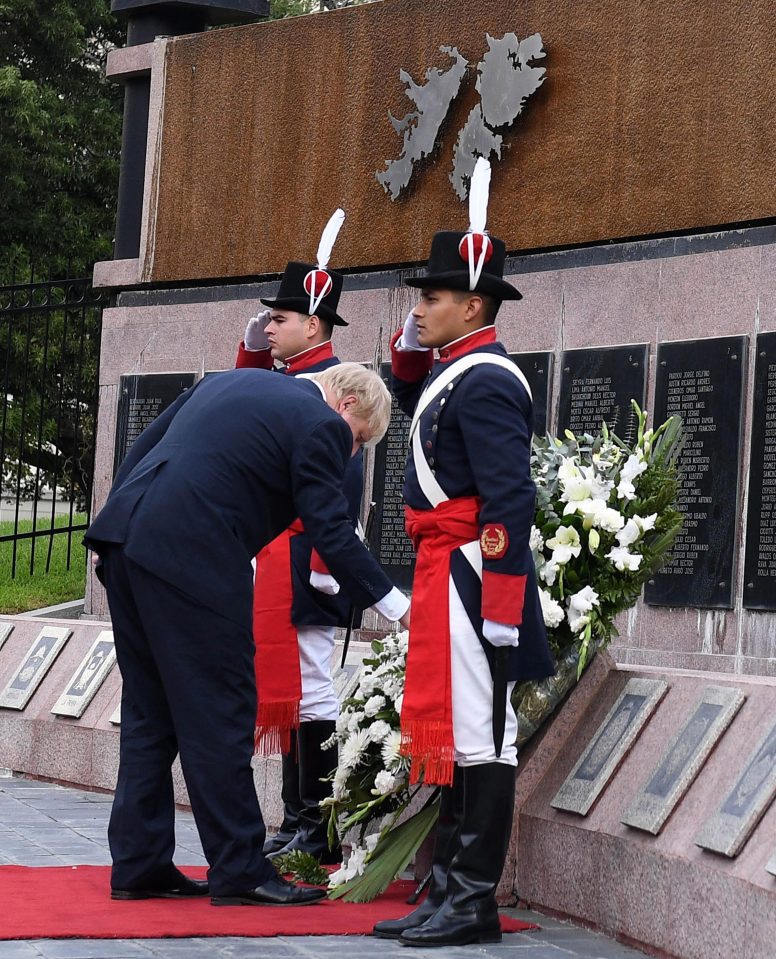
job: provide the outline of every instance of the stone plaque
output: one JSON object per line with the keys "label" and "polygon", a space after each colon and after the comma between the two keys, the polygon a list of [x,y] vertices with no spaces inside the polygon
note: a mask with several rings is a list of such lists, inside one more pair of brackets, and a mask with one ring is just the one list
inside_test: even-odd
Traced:
{"label": "stone plaque", "polygon": [[[407,454],[410,419],[399,407],[394,396],[392,400],[390,422],[385,436],[375,449],[373,497],[376,504],[371,549],[389,577],[399,589],[411,590],[415,561],[415,552],[404,528],[404,516],[402,492],[404,469]],[[380,375],[390,388],[391,366],[387,363],[380,366]]]}
{"label": "stone plaque", "polygon": [[776,795],[776,723],[765,735],[758,744],[733,788],[713,817],[707,822],[694,842],[701,847],[732,857],[736,856]]}
{"label": "stone plaque", "polygon": [[739,688],[708,686],[704,690],[700,701],[686,723],[674,737],[646,783],[637,794],[622,820],[625,824],[657,835],[673,810],[699,773],[713,747],[722,735],[745,700],[745,696]]}
{"label": "stone plaque", "polygon": [[0,623],[0,650],[2,648],[13,629],[13,624],[7,623]]}
{"label": "stone plaque", "polygon": [[56,715],[80,717],[96,693],[115,662],[116,657],[112,631],[105,630],[99,633],[86,655],[69,681],[64,691],[50,711]]}
{"label": "stone plaque", "polygon": [[526,353],[512,353],[508,356],[516,363],[525,377],[531,389],[533,400],[534,424],[534,432],[541,437],[547,432],[547,415],[550,408],[550,385],[552,381],[554,354],[550,352],[528,352]]}
{"label": "stone plaque", "polygon": [[114,459],[114,475],[128,452],[141,432],[148,426],[187,389],[194,385],[195,373],[154,373],[152,374],[130,375],[121,376],[120,381]]}
{"label": "stone plaque", "polygon": [[648,356],[648,346],[643,344],[568,350],[562,354],[558,422],[558,434],[568,429],[577,434],[588,433],[595,435],[599,433],[603,422],[626,443],[633,443],[636,438],[637,422],[631,407],[631,400],[635,399],[643,409],[645,402],[646,375]]}
{"label": "stone plaque", "polygon": [[637,678],[631,678],[597,730],[592,742],[584,752],[552,801],[552,807],[586,815],[600,794],[605,788],[668,689],[668,685],[662,681]]}
{"label": "stone plaque", "polygon": [[747,608],[776,610],[776,331],[757,335],[754,394],[752,410],[751,453],[749,480],[743,604]]}
{"label": "stone plaque", "polygon": [[776,852],[767,864],[766,869],[771,875],[776,876]]}
{"label": "stone plaque", "polygon": [[678,464],[681,480],[678,507],[684,515],[684,527],[677,538],[669,561],[645,586],[645,602],[657,605],[732,608],[743,382],[747,343],[746,335],[662,344],[658,347],[654,422],[659,424],[672,415],[680,416],[684,424],[685,440]]}
{"label": "stone plaque", "polygon": [[19,667],[0,694],[0,707],[22,710],[36,690],[71,634],[72,630],[62,627],[44,627],[32,643]]}

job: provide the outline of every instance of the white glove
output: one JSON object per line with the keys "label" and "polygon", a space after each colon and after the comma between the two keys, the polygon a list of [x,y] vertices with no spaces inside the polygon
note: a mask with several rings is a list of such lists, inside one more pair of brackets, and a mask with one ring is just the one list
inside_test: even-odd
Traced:
{"label": "white glove", "polygon": [[243,340],[246,349],[250,351],[257,351],[264,350],[269,348],[269,341],[265,329],[271,317],[271,310],[264,310],[256,316],[249,319],[246,328]]}
{"label": "white glove", "polygon": [[492,645],[496,647],[517,647],[519,644],[519,630],[516,626],[497,622],[486,619],[483,622],[483,634],[486,640]]}
{"label": "white glove", "polygon": [[314,571],[310,572],[310,583],[315,589],[327,595],[336,595],[340,589],[339,583],[329,574],[325,574]]}
{"label": "white glove", "polygon": [[402,335],[396,345],[400,350],[421,351],[428,351],[429,348],[421,346],[418,341],[417,322],[413,312],[410,312],[405,321]]}

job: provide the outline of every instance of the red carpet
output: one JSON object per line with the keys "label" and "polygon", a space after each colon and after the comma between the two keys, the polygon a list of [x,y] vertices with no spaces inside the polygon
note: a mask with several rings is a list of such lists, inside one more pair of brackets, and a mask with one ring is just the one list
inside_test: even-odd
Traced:
{"label": "red carpet", "polygon": [[[0,866],[0,940],[47,938],[138,938],[240,936],[256,937],[304,935],[357,935],[369,933],[377,920],[400,917],[410,910],[405,901],[415,885],[409,881],[396,881],[383,896],[371,903],[353,904],[325,900],[321,903],[303,907],[213,907],[207,898],[194,901],[178,900],[112,901],[109,897],[109,866],[49,867]],[[507,932],[516,932],[537,927],[502,916],[502,928]],[[183,867],[186,874],[196,878],[205,878],[205,869],[196,867]]]}

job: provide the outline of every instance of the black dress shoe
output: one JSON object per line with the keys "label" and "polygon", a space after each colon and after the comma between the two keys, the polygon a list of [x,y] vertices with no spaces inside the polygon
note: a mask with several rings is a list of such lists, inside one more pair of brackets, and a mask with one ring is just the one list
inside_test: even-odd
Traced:
{"label": "black dress shoe", "polygon": [[326,890],[321,888],[311,888],[298,886],[277,875],[270,878],[263,884],[252,889],[228,895],[215,896],[211,897],[211,904],[215,906],[252,905],[298,906],[311,904],[326,897]]}
{"label": "black dress shoe", "polygon": [[208,895],[209,891],[208,881],[190,879],[176,869],[174,874],[167,881],[153,884],[141,889],[111,889],[111,898],[115,900],[142,900],[154,898],[181,899]]}

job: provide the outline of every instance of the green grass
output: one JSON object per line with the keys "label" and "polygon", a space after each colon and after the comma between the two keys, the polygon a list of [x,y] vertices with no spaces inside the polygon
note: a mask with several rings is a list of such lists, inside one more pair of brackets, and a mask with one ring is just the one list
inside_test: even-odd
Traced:
{"label": "green grass", "polygon": [[[17,541],[16,574],[12,579],[13,542],[0,542],[0,612],[7,615],[83,598],[85,589],[86,555],[81,542],[83,530],[72,533],[69,571],[67,567],[67,533],[54,535],[51,562],[48,574],[46,568],[50,537],[36,537],[34,571],[30,576],[31,539]],[[12,534],[15,528],[12,521],[0,523],[0,536]],[[50,516],[38,517],[37,530],[50,529]],[[55,527],[69,526],[69,516],[55,518]],[[19,532],[32,531],[32,521],[20,521]],[[86,522],[85,514],[73,514],[73,526]]]}

